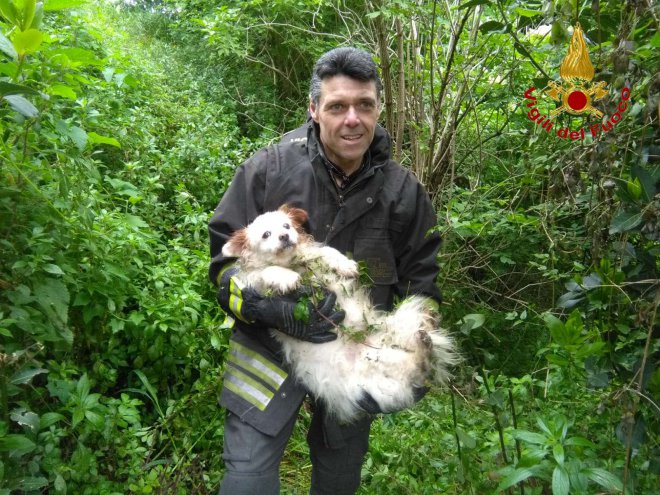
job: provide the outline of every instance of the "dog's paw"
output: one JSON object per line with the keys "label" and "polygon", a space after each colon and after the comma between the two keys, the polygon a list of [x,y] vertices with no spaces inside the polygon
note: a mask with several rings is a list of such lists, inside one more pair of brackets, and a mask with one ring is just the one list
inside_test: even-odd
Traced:
{"label": "dog's paw", "polygon": [[341,265],[336,267],[336,272],[340,275],[344,277],[351,278],[356,278],[359,274],[359,267],[358,263],[354,261],[349,259],[345,259]]}
{"label": "dog's paw", "polygon": [[280,293],[286,293],[292,291],[298,287],[300,279],[300,275],[295,271],[285,268],[277,266],[271,266],[264,269],[262,275],[269,287]]}
{"label": "dog's paw", "polygon": [[339,275],[344,277],[351,278],[357,277],[359,273],[359,267],[357,262],[348,258],[335,249],[325,246],[323,250],[324,259],[330,268]]}

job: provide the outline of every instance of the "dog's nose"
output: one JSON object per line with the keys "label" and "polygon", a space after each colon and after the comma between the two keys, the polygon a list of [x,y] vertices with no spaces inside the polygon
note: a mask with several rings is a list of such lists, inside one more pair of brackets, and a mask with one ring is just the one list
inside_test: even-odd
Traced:
{"label": "dog's nose", "polygon": [[280,235],[279,238],[281,241],[285,242],[289,240],[289,235],[288,233],[284,233]]}

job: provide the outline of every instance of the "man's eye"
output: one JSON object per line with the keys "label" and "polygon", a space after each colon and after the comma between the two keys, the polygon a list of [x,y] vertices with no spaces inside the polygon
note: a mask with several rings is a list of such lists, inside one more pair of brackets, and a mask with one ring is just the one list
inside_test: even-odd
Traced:
{"label": "man's eye", "polygon": [[375,105],[371,102],[362,102],[360,105],[360,107],[364,110],[369,110],[373,109]]}
{"label": "man's eye", "polygon": [[330,110],[334,111],[338,111],[344,108],[342,104],[334,104],[330,106]]}
{"label": "man's eye", "polygon": [[262,236],[263,239],[268,239],[266,238],[270,237],[271,233],[270,231],[266,231]]}

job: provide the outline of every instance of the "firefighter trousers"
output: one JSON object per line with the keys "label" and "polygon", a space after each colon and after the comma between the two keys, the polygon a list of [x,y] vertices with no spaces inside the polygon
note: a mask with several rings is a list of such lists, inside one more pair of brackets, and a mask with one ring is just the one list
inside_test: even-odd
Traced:
{"label": "firefighter trousers", "polygon": [[[228,412],[225,421],[223,458],[225,462],[226,470],[220,489],[220,495],[278,495],[280,491],[279,466],[298,414],[293,414],[291,418],[276,436],[266,435],[244,422],[235,414]],[[307,435],[312,468],[310,495],[353,495],[358,489],[360,482],[361,467],[368,448],[368,439],[371,419],[367,418],[351,425],[339,425],[327,419],[321,410],[316,410]]]}

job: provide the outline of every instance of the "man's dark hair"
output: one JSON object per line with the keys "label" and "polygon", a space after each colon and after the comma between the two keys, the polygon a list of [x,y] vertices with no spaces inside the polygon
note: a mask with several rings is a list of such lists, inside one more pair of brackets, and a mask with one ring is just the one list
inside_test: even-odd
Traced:
{"label": "man's dark hair", "polygon": [[321,84],[323,79],[339,75],[343,75],[363,82],[374,81],[376,86],[377,98],[379,102],[382,89],[382,82],[378,73],[377,66],[369,54],[363,50],[351,47],[341,47],[329,51],[320,57],[316,63],[313,72],[310,85],[310,96],[314,104],[318,104],[321,92]]}

